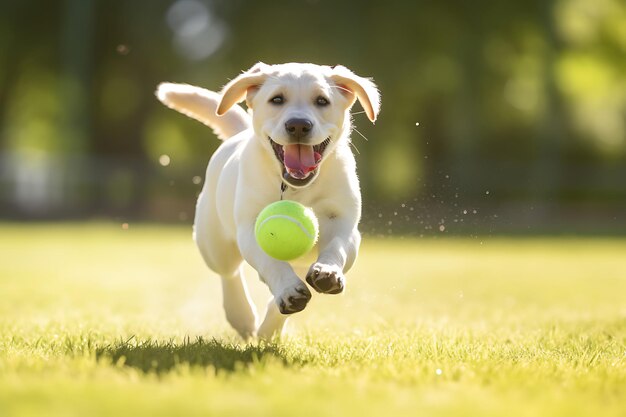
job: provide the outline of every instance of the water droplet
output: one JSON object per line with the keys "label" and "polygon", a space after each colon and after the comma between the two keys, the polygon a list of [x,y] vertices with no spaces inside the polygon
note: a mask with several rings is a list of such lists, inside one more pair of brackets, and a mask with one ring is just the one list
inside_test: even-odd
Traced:
{"label": "water droplet", "polygon": [[440,369],[436,369],[435,373],[438,375],[442,375],[443,371]]}
{"label": "water droplet", "polygon": [[200,176],[194,176],[192,179],[193,184],[196,184],[197,185],[201,183],[202,179]]}
{"label": "water droplet", "polygon": [[415,126],[419,126],[419,122],[417,122],[416,121]]}
{"label": "water droplet", "polygon": [[463,210],[463,214],[466,215],[468,213],[467,210]]}
{"label": "water droplet", "polygon": [[440,225],[439,228],[440,232],[444,232],[446,228],[445,227],[444,225]]}

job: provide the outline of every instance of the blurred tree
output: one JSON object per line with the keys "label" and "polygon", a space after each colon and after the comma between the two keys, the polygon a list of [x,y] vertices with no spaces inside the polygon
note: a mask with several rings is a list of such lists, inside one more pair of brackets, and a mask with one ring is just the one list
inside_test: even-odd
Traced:
{"label": "blurred tree", "polygon": [[[502,201],[566,201],[573,193],[580,199],[626,199],[626,191],[615,178],[626,171],[626,3],[617,0],[486,1],[381,1],[281,0],[263,2],[248,0],[162,0],[126,2],[119,0],[8,0],[0,3],[0,151],[4,156],[1,172],[17,172],[19,165],[12,155],[55,155],[86,154],[88,162],[76,168],[70,163],[65,168],[77,182],[86,213],[145,212],[154,209],[154,196],[164,194],[157,184],[169,187],[166,193],[190,206],[207,160],[219,143],[204,126],[164,109],[153,97],[154,87],[163,80],[186,82],[216,89],[258,60],[270,63],[297,61],[347,65],[361,75],[374,77],[383,95],[382,114],[373,128],[356,105],[353,111],[356,130],[353,134],[363,188],[371,200],[391,205],[413,198],[483,202],[486,189]],[[5,174],[0,193],[11,202],[11,174]],[[170,162],[167,167],[159,166],[159,158],[166,153]]]}

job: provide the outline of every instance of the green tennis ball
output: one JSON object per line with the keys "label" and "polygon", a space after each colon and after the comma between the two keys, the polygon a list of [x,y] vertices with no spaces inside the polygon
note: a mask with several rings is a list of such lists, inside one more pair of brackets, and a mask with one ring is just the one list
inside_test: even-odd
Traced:
{"label": "green tennis ball", "polygon": [[311,250],[317,241],[319,228],[317,218],[312,210],[295,201],[281,200],[266,206],[258,215],[255,226],[255,236],[258,244],[268,255],[276,259],[286,261],[295,259],[305,254]]}

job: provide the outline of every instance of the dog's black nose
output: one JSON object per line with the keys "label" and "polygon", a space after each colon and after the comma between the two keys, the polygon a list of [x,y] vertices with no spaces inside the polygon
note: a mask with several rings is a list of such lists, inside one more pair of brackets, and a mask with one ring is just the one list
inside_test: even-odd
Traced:
{"label": "dog's black nose", "polygon": [[310,120],[301,118],[293,118],[288,120],[285,124],[285,128],[289,135],[295,139],[299,139],[305,137],[313,129],[313,124]]}

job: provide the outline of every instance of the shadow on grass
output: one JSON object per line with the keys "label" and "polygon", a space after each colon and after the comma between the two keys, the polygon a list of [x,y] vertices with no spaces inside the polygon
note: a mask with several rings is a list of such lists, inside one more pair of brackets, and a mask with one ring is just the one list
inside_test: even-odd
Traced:
{"label": "shadow on grass", "polygon": [[109,358],[113,363],[122,363],[127,366],[139,369],[145,373],[153,372],[159,374],[168,372],[180,365],[187,365],[193,367],[212,367],[217,371],[223,371],[232,372],[253,363],[262,364],[268,361],[278,361],[287,366],[305,364],[304,360],[287,354],[278,344],[259,344],[237,345],[213,339],[209,340],[198,338],[194,340],[186,339],[182,342],[145,340],[146,341],[138,341],[133,337],[107,346],[96,349],[96,358],[101,359]]}

